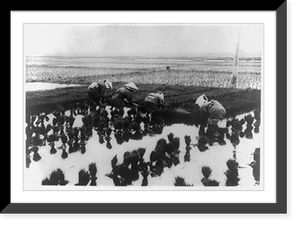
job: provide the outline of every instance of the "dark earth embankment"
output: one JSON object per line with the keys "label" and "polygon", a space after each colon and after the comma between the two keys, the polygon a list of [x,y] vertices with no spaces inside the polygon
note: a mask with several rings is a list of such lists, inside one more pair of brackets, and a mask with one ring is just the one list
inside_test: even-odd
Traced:
{"label": "dark earth embankment", "polygon": [[[204,87],[194,86],[173,85],[151,84],[137,84],[140,90],[134,94],[134,101],[138,104],[142,102],[148,93],[152,92],[163,91],[165,98],[165,104],[163,109],[160,114],[166,119],[172,120],[172,122],[181,120],[187,123],[190,123],[194,122],[195,118],[194,114],[196,109],[195,101],[200,94],[205,94],[210,99],[218,100],[227,109],[227,117],[235,116],[235,115],[251,111],[255,109],[260,109],[261,105],[261,91],[254,89],[243,89],[221,88]],[[66,109],[70,109],[74,107],[82,105],[84,102],[88,103],[87,86],[83,86],[81,87],[76,87],[62,88],[50,90],[26,92],[26,114],[29,115],[43,113],[41,112],[49,113],[56,109],[58,103]],[[119,82],[114,83],[114,89],[105,95],[109,96],[113,93],[115,89],[123,85],[125,83]],[[185,111],[190,112],[191,115],[184,113]],[[177,110],[179,110],[184,110],[181,112]]]}

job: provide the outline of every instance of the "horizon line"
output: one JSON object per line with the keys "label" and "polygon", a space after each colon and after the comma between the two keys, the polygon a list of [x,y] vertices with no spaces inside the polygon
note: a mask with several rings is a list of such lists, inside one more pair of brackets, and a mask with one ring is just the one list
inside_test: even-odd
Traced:
{"label": "horizon line", "polygon": [[[145,54],[100,54],[96,53],[92,54],[93,53],[85,54],[59,53],[52,54],[34,55],[25,55],[25,57],[96,57],[100,58],[113,57],[132,57],[153,58],[204,58],[210,57],[213,58],[217,58],[221,57],[226,58],[234,58],[234,53],[226,52],[222,53],[212,53],[190,54],[160,54],[152,53],[147,55]],[[261,53],[245,53],[240,53],[239,59],[240,58],[255,57],[261,57]]]}

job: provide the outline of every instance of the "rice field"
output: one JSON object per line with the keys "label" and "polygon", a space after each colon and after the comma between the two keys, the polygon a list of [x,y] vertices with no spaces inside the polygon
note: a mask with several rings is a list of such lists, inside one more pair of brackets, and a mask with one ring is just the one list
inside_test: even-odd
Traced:
{"label": "rice field", "polygon": [[[207,190],[207,188],[235,190],[261,190],[260,169],[260,148],[262,144],[262,135],[260,131],[260,114],[259,110],[226,119],[226,128],[220,128],[218,137],[212,137],[206,127],[200,132],[197,126],[178,123],[167,124],[159,113],[150,119],[136,109],[125,108],[122,118],[118,118],[119,112],[111,111],[109,106],[94,109],[89,106],[66,111],[59,105],[56,111],[47,115],[43,114],[28,116],[26,120],[26,163],[24,183],[25,190],[40,190],[55,186],[66,186],[68,190],[75,186],[82,186],[85,190],[89,186],[97,186],[97,189],[112,190],[117,186],[128,186],[132,189],[138,189],[142,186],[147,186],[153,189],[171,189],[177,187],[189,186],[197,190]],[[183,118],[189,118],[189,115],[177,113]]]}
{"label": "rice field", "polygon": [[[142,186],[148,186],[152,189],[167,189],[185,186],[193,187],[197,190],[205,190],[206,186],[215,186],[211,188],[234,190],[262,190],[260,167],[264,166],[260,162],[260,150],[262,143],[260,112],[261,65],[258,59],[249,59],[241,61],[238,70],[238,88],[230,88],[233,70],[233,59],[175,58],[168,59],[127,57],[119,58],[81,58],[35,57],[26,60],[26,82],[35,82],[85,85],[75,87],[59,88],[52,90],[26,92],[26,146],[24,160],[26,162],[24,180],[25,190],[34,190],[49,189],[48,186],[67,186],[70,190],[74,186],[95,186],[99,189],[113,189],[117,186],[127,186],[138,189]],[[115,90],[124,83],[134,81],[140,89],[133,98],[139,105],[148,93],[159,90],[165,93],[165,105],[163,109],[150,116],[139,108],[134,107],[119,112],[110,108],[108,100],[105,108],[93,105],[87,98],[86,89],[88,84],[96,80],[105,78],[113,82]],[[220,101],[227,111],[225,128],[220,128],[213,137],[208,127],[199,126],[201,120],[198,112],[194,108],[194,101],[203,91],[210,98]]]}
{"label": "rice field", "polygon": [[[106,78],[113,82],[122,81],[133,81],[144,84],[159,84],[193,86],[218,87],[230,87],[233,70],[233,59],[220,59],[214,60],[202,58],[173,58],[169,59],[163,58],[137,58],[133,57],[113,58],[68,58],[46,57],[28,57],[26,60],[26,82],[39,81],[44,81],[59,82],[62,80],[72,81],[76,78],[81,78],[76,82],[81,83],[86,83],[90,79],[97,79]],[[248,59],[240,61],[237,71],[238,75],[237,88],[247,89],[245,88],[261,89],[261,62],[257,59],[253,60]]]}

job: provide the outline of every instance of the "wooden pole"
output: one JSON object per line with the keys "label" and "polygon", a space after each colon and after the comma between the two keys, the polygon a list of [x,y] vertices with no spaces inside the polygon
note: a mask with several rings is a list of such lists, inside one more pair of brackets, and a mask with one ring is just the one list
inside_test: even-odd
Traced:
{"label": "wooden pole", "polygon": [[238,34],[236,47],[235,52],[233,66],[233,73],[231,81],[231,87],[233,88],[237,88],[238,86],[238,81],[237,83],[238,75],[238,69],[239,55],[239,51],[240,37],[241,29],[239,28]]}

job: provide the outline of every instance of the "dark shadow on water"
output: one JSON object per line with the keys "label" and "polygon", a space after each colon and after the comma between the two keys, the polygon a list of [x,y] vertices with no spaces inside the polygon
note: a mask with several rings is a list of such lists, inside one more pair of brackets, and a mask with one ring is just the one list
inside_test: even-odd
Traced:
{"label": "dark shadow on water", "polygon": [[256,148],[254,152],[253,157],[254,161],[251,163],[250,164],[250,165],[253,169],[253,175],[255,180],[259,185],[260,179],[260,148]]}
{"label": "dark shadow on water", "polygon": [[51,173],[49,178],[46,178],[42,181],[42,185],[58,185],[63,186],[69,183],[66,179],[65,181],[65,175],[62,171],[61,169],[58,169],[56,170]]}
{"label": "dark shadow on water", "polygon": [[180,163],[179,156],[181,151],[179,149],[180,145],[180,141],[178,137],[174,137],[174,133],[170,133],[168,136],[169,143],[164,139],[159,139],[157,142],[155,149],[151,152],[150,157],[150,169],[151,173],[150,173],[152,177],[159,176],[163,173],[165,167],[169,168],[173,165],[175,166],[179,164]]}
{"label": "dark shadow on water", "polygon": [[143,177],[142,186],[147,186],[148,184],[148,180],[147,178],[149,174],[148,167],[148,163],[145,163],[143,157],[145,153],[145,148],[139,148],[139,149],[131,151],[131,152],[128,151],[124,153],[123,158],[123,162],[120,164],[116,164],[118,163],[117,156],[113,156],[115,157],[111,160],[111,165],[112,169],[111,173],[106,175],[108,177],[112,179],[115,186],[125,186],[132,185],[132,182],[136,181],[139,179],[139,175],[140,173]]}
{"label": "dark shadow on water", "polygon": [[68,158],[68,154],[64,148],[61,155],[61,157],[64,159]]}
{"label": "dark shadow on water", "polygon": [[38,161],[42,158],[41,157],[38,152],[34,152],[33,159],[36,163]]}
{"label": "dark shadow on water", "polygon": [[175,178],[174,186],[190,186],[190,187],[194,185],[192,184],[188,184],[186,183],[184,178],[180,177],[176,176],[178,177],[175,177]]}
{"label": "dark shadow on water", "polygon": [[227,164],[228,169],[225,173],[226,178],[226,186],[237,186],[240,179],[238,173],[238,168],[239,164],[233,159],[229,159],[226,164]]}
{"label": "dark shadow on water", "polygon": [[247,127],[244,132],[245,137],[248,139],[253,139],[253,132],[252,134],[253,127],[254,126],[251,125],[247,126]]}
{"label": "dark shadow on water", "polygon": [[78,176],[78,183],[75,184],[75,186],[85,186],[89,183],[90,179],[90,174],[89,172],[84,170],[85,169],[83,169],[79,171]]}
{"label": "dark shadow on water", "polygon": [[97,175],[97,168],[96,163],[91,163],[89,166],[90,177],[91,181],[90,186],[95,186],[97,185],[96,181],[97,181],[96,173]]}
{"label": "dark shadow on water", "polygon": [[204,177],[201,180],[202,184],[205,186],[219,186],[219,182],[218,181],[209,179],[211,175],[212,171],[210,168],[211,167],[205,166],[203,166],[202,169],[202,173]]}
{"label": "dark shadow on water", "polygon": [[[46,114],[26,116],[26,167],[30,168],[30,153],[33,152],[33,161],[38,161],[42,158],[38,153],[38,147],[44,146],[48,143],[50,147],[50,154],[56,155],[57,150],[62,150],[61,159],[67,159],[73,152],[80,152],[84,155],[87,151],[85,146],[87,142],[93,135],[93,130],[95,130],[98,136],[100,145],[105,143],[107,149],[112,149],[112,140],[115,140],[118,145],[132,141],[142,140],[144,136],[161,135],[164,127],[179,123],[199,127],[199,137],[196,145],[200,152],[204,152],[216,143],[222,146],[226,144],[225,138],[229,139],[234,148],[239,145],[241,138],[253,139],[253,133],[259,133],[260,121],[260,109],[254,110],[254,115],[248,114],[241,120],[234,118],[227,121],[226,128],[220,128],[215,125],[207,125],[207,119],[199,115],[197,110],[189,112],[180,108],[166,109],[162,109],[151,113],[143,112],[141,108],[131,107],[124,118],[124,110],[112,109],[110,119],[108,111],[100,106],[92,105],[88,102],[75,105],[70,111],[70,116],[66,116],[65,111],[62,106],[58,105],[56,110],[51,113],[55,116],[51,122]],[[123,162],[119,165],[116,155],[111,162],[112,172],[106,176],[111,178],[116,186],[125,186],[130,185],[141,176],[143,177],[142,186],[148,186],[148,176],[154,177],[161,176],[165,168],[170,168],[179,164],[180,146],[180,139],[172,133],[167,135],[168,141],[164,139],[159,139],[154,150],[150,153],[150,162],[145,163],[143,157],[146,149],[140,148],[137,150],[129,151],[124,153]],[[238,185],[239,179],[237,169],[237,165],[234,154],[232,159],[227,162],[228,169],[225,173],[227,178],[226,185],[231,186]],[[78,174],[79,182],[75,185],[87,185],[90,181],[92,185],[96,185],[96,175],[97,169],[95,165],[90,165],[89,171],[81,170]],[[43,180],[42,184],[47,185],[54,184],[61,185],[68,183],[64,179],[64,175],[60,169],[51,173],[50,177]],[[184,139],[185,145],[184,163],[191,161],[191,138],[187,134]],[[204,178],[200,181],[206,186],[218,186],[220,183],[209,179],[210,174],[204,172]],[[254,178],[259,182],[259,160],[256,160],[252,165]],[[74,127],[75,117],[82,114],[82,122],[84,124],[80,127]],[[55,146],[57,141],[61,141],[63,145],[59,149]],[[180,184],[180,179],[178,178],[178,184]],[[256,156],[259,151],[256,151]]]}
{"label": "dark shadow on water", "polygon": [[[260,120],[260,109],[254,110],[254,117],[250,114],[246,115],[243,119],[239,120],[236,119],[228,120],[226,129],[216,128],[211,125],[207,125],[207,119],[201,115],[196,107],[187,111],[181,108],[165,108],[155,111],[150,114],[144,111],[142,106],[138,107],[132,106],[127,113],[127,116],[123,117],[124,113],[124,109],[113,109],[111,112],[111,118],[109,118],[109,113],[104,107],[96,105],[88,100],[83,102],[74,104],[70,110],[70,115],[66,116],[64,108],[58,104],[56,110],[52,112],[53,116],[52,125],[45,126],[45,120],[47,120],[47,115],[43,114],[26,117],[27,127],[26,126],[27,143],[36,146],[43,146],[45,138],[48,143],[57,141],[60,139],[64,144],[68,143],[69,147],[68,154],[80,151],[84,154],[86,151],[84,147],[79,145],[79,139],[82,141],[87,141],[91,138],[93,128],[98,133],[100,145],[107,142],[107,148],[112,149],[111,144],[106,137],[110,137],[116,140],[120,145],[131,140],[142,140],[143,137],[149,135],[158,135],[162,133],[164,126],[169,126],[178,123],[197,126],[200,125],[199,132],[199,137],[207,136],[200,139],[198,148],[202,152],[208,149],[207,143],[211,147],[215,141],[221,145],[226,145],[224,137],[229,138],[235,148],[239,143],[239,137],[253,138],[253,126],[255,134],[259,132]],[[79,114],[83,114],[82,118],[83,126],[79,128],[73,127],[75,118]],[[50,153],[55,154],[56,152],[55,147],[52,145]],[[230,136],[227,129],[231,126],[232,132]],[[244,124],[248,124],[246,130],[242,130]],[[206,128],[206,133],[203,133],[203,128]],[[48,134],[52,128],[53,134]],[[143,130],[141,127],[142,122],[144,126]]]}
{"label": "dark shadow on water", "polygon": [[190,162],[191,158],[190,150],[192,149],[190,145],[191,143],[191,139],[189,135],[187,135],[183,138],[185,139],[186,148],[186,152],[184,156],[184,162]]}

